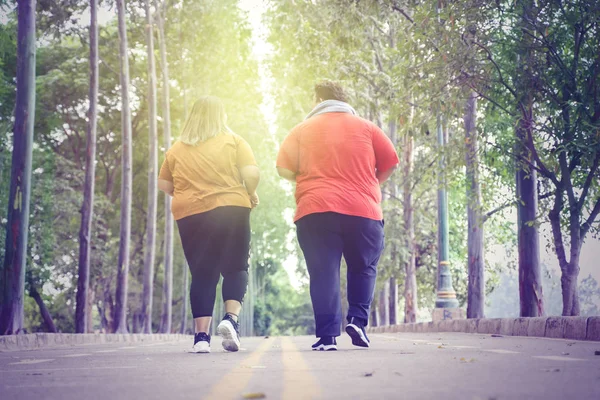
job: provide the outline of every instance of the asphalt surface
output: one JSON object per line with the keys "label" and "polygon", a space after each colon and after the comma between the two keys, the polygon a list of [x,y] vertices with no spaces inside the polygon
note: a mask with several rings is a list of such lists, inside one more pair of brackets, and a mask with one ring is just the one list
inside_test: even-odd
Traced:
{"label": "asphalt surface", "polygon": [[346,335],[338,340],[338,352],[314,352],[309,349],[315,338],[300,337],[242,338],[242,350],[237,353],[224,353],[218,337],[213,337],[211,354],[190,354],[192,338],[170,343],[85,345],[74,347],[0,353],[0,400],[85,399],[233,399],[256,398],[283,399],[530,399],[600,399],[600,354],[600,342],[587,342],[552,339],[442,333],[422,334],[371,334],[372,345],[370,349],[354,348]]}

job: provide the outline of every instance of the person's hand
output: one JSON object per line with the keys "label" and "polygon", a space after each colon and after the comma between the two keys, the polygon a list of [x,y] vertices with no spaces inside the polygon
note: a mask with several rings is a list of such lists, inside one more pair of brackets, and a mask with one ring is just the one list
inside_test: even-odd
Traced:
{"label": "person's hand", "polygon": [[260,200],[258,195],[255,191],[254,193],[249,195],[250,197],[251,204],[252,208],[255,208],[258,204],[259,206]]}

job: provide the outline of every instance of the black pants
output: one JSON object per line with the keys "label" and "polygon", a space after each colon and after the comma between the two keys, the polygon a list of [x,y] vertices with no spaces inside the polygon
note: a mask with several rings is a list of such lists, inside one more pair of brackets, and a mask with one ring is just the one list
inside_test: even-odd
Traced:
{"label": "black pants", "polygon": [[177,221],[185,256],[189,265],[192,278],[190,293],[190,299],[192,311],[194,318],[212,316],[216,293],[216,289],[220,276],[223,275],[222,293],[224,301],[235,300],[242,302],[248,283],[248,264],[250,245],[250,208],[228,206],[217,208],[207,212],[186,217]]}
{"label": "black pants", "polygon": [[377,274],[377,265],[384,246],[384,236],[383,221],[328,212],[307,215],[296,222],[298,240],[305,258],[310,278],[310,293],[314,311],[317,337],[330,336],[339,336],[341,331],[340,262],[343,254],[347,265],[347,295],[349,306],[347,319],[355,318],[366,327],[373,297]]}

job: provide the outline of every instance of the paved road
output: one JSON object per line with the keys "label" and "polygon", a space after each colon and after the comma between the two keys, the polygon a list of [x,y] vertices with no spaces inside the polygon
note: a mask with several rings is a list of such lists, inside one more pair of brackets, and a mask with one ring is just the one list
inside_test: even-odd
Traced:
{"label": "paved road", "polygon": [[192,340],[168,343],[91,345],[66,348],[0,353],[0,400],[87,399],[243,399],[262,394],[269,399],[477,399],[600,399],[600,356],[593,353],[600,350],[600,343],[535,338],[497,337],[453,333],[415,334],[372,334],[372,347],[368,349],[353,348],[347,336],[340,339],[338,352],[311,352],[312,337],[243,338],[241,352],[225,353],[221,350],[219,338],[213,338],[213,354],[187,354]]}

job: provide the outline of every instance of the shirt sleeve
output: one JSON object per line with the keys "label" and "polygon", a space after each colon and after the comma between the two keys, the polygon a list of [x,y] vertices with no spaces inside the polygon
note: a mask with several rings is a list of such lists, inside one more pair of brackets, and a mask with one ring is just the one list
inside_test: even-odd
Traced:
{"label": "shirt sleeve", "polygon": [[236,165],[239,169],[245,166],[253,165],[256,166],[257,164],[252,150],[249,144],[242,138],[238,136],[237,145],[237,152]]}
{"label": "shirt sleeve", "polygon": [[299,153],[298,132],[298,128],[294,128],[288,135],[284,140],[282,144],[277,157],[276,166],[282,168],[286,169],[294,173],[298,173],[299,167]]}
{"label": "shirt sleeve", "polygon": [[159,179],[165,180],[170,182],[174,182],[173,181],[172,171],[170,169],[168,161],[168,155],[166,155],[160,170],[159,175]]}
{"label": "shirt sleeve", "polygon": [[379,127],[372,125],[373,135],[372,140],[376,161],[376,169],[379,171],[386,171],[395,166],[399,163],[399,158],[395,148],[392,142]]}

